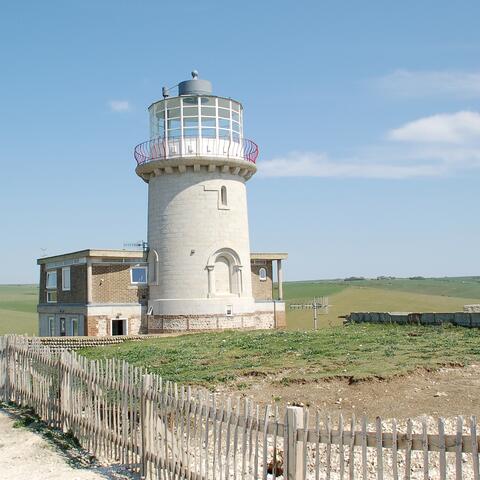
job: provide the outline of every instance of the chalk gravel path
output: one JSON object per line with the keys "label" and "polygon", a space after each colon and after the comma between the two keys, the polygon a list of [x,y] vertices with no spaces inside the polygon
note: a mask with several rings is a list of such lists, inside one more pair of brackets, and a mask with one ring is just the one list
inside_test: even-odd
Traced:
{"label": "chalk gravel path", "polygon": [[90,468],[74,468],[68,464],[57,448],[39,435],[25,428],[13,428],[15,419],[11,416],[0,410],[0,480],[96,480],[132,478],[116,472],[110,468],[97,466]]}

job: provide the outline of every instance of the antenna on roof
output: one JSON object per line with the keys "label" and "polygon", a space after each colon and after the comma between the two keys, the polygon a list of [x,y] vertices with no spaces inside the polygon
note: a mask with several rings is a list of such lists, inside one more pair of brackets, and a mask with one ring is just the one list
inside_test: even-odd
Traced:
{"label": "antenna on roof", "polygon": [[123,243],[123,247],[135,247],[139,249],[142,249],[145,253],[148,249],[148,242],[141,240],[139,240],[139,241],[127,243]]}

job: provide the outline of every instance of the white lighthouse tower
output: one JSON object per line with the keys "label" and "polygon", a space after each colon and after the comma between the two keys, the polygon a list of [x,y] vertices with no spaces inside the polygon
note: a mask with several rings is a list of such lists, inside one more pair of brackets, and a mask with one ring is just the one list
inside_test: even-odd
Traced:
{"label": "white lighthouse tower", "polygon": [[271,325],[256,325],[261,319],[256,313],[252,290],[246,187],[246,181],[256,172],[257,144],[243,137],[243,107],[237,100],[213,95],[210,82],[198,78],[198,73],[194,71],[191,79],[178,84],[178,96],[170,96],[164,88],[164,98],[149,106],[151,139],[135,147],[136,172],[148,185],[148,249],[149,277],[148,328],[149,332],[171,330],[254,327],[267,327]]}

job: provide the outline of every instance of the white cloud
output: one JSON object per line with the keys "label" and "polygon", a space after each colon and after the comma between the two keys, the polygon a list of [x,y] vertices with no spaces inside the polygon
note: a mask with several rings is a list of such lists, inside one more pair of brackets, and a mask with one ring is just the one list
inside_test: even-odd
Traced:
{"label": "white cloud", "polygon": [[274,158],[261,162],[259,172],[262,177],[328,177],[351,178],[393,179],[446,176],[452,174],[480,169],[480,114],[475,112],[458,112],[453,114],[443,114],[422,118],[404,125],[387,133],[387,141],[362,150],[358,150],[356,155],[345,158],[331,158],[327,153],[303,152],[292,152],[284,156]]}
{"label": "white cloud", "polygon": [[360,178],[383,179],[403,179],[415,177],[438,176],[444,174],[444,167],[436,163],[416,163],[398,164],[386,162],[364,161],[360,158],[352,160],[332,160],[326,154],[310,152],[293,152],[283,157],[274,158],[261,163],[259,171],[261,176],[272,177],[289,177]]}
{"label": "white cloud", "polygon": [[376,80],[375,83],[379,88],[389,94],[402,97],[427,97],[438,96],[458,98],[480,98],[480,72],[450,71],[420,71],[398,70]]}
{"label": "white cloud", "polygon": [[388,138],[392,140],[414,142],[441,143],[450,143],[463,144],[467,142],[480,140],[480,114],[475,112],[465,111],[452,114],[440,114],[427,117],[411,122],[389,132]]}
{"label": "white cloud", "polygon": [[108,104],[110,108],[113,112],[124,112],[129,111],[131,110],[131,106],[128,100],[112,100],[108,102]]}

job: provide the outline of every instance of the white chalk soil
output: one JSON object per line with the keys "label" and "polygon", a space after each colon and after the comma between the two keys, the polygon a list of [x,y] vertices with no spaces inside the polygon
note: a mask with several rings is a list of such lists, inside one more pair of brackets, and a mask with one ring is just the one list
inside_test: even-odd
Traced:
{"label": "white chalk soil", "polygon": [[[134,477],[108,466],[94,465],[87,468],[77,467],[75,460],[70,459],[56,446],[38,433],[32,431],[25,427],[14,427],[16,417],[0,409],[0,480],[101,480],[110,479],[121,480]],[[78,450],[77,455],[81,456],[82,452]]]}

